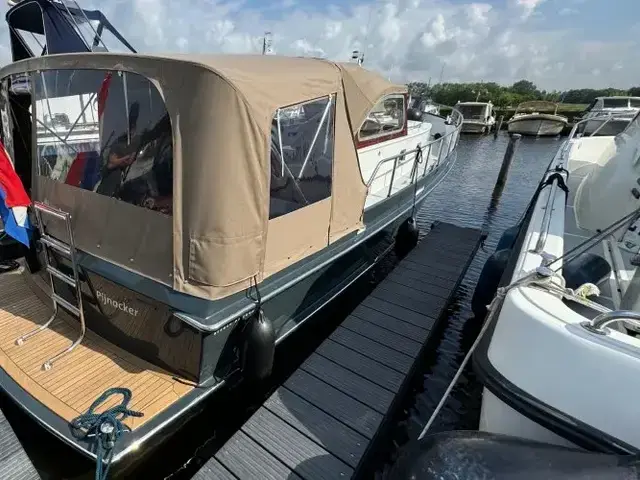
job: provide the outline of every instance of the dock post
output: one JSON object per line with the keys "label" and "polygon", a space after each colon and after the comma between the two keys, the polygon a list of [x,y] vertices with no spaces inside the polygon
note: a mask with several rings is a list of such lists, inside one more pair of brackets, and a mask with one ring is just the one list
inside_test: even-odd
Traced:
{"label": "dock post", "polygon": [[494,139],[498,137],[499,133],[502,128],[503,121],[504,119],[504,115],[501,115],[499,118],[498,124],[497,128],[494,129]]}
{"label": "dock post", "polygon": [[508,173],[521,136],[520,134],[512,134],[510,137],[509,142],[504,155],[502,164],[493,190],[491,203],[496,204],[500,197],[508,176]]}

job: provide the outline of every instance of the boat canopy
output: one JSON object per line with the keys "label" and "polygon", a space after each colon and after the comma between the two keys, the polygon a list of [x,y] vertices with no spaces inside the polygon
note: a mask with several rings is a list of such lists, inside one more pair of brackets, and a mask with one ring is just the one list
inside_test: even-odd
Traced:
{"label": "boat canopy", "polygon": [[514,114],[525,111],[531,112],[536,111],[538,112],[543,111],[553,111],[556,115],[558,107],[558,104],[554,102],[542,100],[535,100],[523,102],[518,105]]}
{"label": "boat canopy", "polygon": [[[361,176],[354,137],[373,106],[387,94],[407,93],[406,86],[395,85],[357,65],[312,58],[252,55],[198,55],[149,56],[135,54],[77,53],[25,59],[0,69],[4,96],[9,78],[30,72],[38,133],[36,147],[48,148],[54,138],[74,139],[77,158],[87,155],[86,142],[99,142],[97,155],[102,169],[112,158],[129,158],[107,138],[115,122],[102,119],[118,109],[108,102],[123,103],[121,123],[130,129],[120,137],[132,145],[141,120],[154,115],[170,120],[172,160],[165,169],[173,178],[163,189],[171,196],[168,210],[153,208],[143,201],[123,201],[121,196],[99,194],[106,179],[87,181],[87,171],[82,179],[68,180],[74,168],[42,153],[32,155],[38,164],[31,197],[67,211],[72,215],[76,246],[81,250],[168,285],[183,293],[213,300],[241,291],[363,227],[363,213],[367,188]],[[54,112],[44,115],[37,110],[51,110],[54,92],[64,101],[74,96],[80,100],[83,130],[79,130],[73,118]],[[148,95],[131,91],[141,78],[149,84]],[[49,232],[64,240],[67,234],[52,222],[46,226]],[[152,128],[143,130],[142,136],[158,131],[162,119]],[[98,93],[97,103],[83,97],[90,92]],[[98,111],[94,116],[85,113],[88,103]],[[103,91],[106,84],[113,81],[108,99]],[[132,103],[133,93],[141,99]]]}
{"label": "boat canopy", "polygon": [[[75,52],[83,52],[112,50],[136,53],[134,49],[99,10],[84,10],[77,7],[77,3],[66,0],[62,2],[47,0],[31,0],[18,2],[6,12],[6,20],[9,27],[13,61],[36,56]],[[109,49],[105,43],[105,38],[110,38]]]}

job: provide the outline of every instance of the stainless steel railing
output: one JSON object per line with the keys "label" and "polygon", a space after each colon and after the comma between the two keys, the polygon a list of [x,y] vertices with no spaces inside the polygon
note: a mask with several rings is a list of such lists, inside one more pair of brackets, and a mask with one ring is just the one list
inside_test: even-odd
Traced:
{"label": "stainless steel railing", "polygon": [[617,311],[612,311],[599,314],[591,320],[581,322],[581,326],[591,332],[601,335],[606,335],[607,333],[606,327],[611,324],[621,321],[630,321],[633,323],[640,324],[640,312],[638,312],[627,310],[619,310]]}
{"label": "stainless steel railing", "polygon": [[[437,161],[431,165],[430,171],[438,166],[443,158],[443,150],[446,150],[445,159],[455,148],[459,140],[463,117],[459,110],[453,109],[451,114],[447,120],[449,124],[455,125],[455,129],[440,138],[431,140],[425,144],[409,151],[404,151],[396,155],[380,160],[376,165],[366,184],[369,189],[375,180],[382,177],[390,174],[391,178],[386,197],[391,196],[398,169],[412,161],[412,167],[409,185],[413,184],[420,178],[424,177],[427,173],[434,146],[438,145]],[[381,175],[379,173],[382,166],[393,161],[393,167]],[[420,174],[418,171],[418,166],[420,161],[425,161],[425,167]],[[410,159],[406,159],[408,155],[412,155]],[[446,141],[446,148],[443,147]]]}
{"label": "stainless steel railing", "polygon": [[604,120],[595,130],[588,135],[590,138],[594,136],[606,125],[614,119],[619,118],[625,118],[629,117],[629,121],[631,121],[632,117],[629,113],[610,113],[606,115],[584,118],[574,124],[565,142],[561,155],[561,160],[565,159],[567,153],[570,149],[572,140],[577,137],[579,125],[585,125],[590,122],[599,121]]}

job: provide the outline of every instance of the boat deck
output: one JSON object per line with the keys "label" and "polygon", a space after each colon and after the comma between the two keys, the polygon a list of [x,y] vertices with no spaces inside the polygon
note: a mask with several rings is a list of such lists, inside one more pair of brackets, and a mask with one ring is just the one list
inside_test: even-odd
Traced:
{"label": "boat deck", "polygon": [[0,410],[0,478],[10,480],[35,480],[41,478],[28,456],[4,414]]}
{"label": "boat deck", "polygon": [[[51,370],[44,371],[41,364],[58,352],[69,346],[79,333],[79,321],[61,313],[50,327],[26,341],[23,345],[17,346],[14,340],[47,321],[52,312],[52,307],[35,293],[20,269],[0,275],[0,367],[28,393],[63,419],[68,421],[85,412],[97,397],[110,387],[125,387],[130,389],[133,395],[129,408],[143,412],[144,416],[139,418],[129,418],[124,422],[133,430],[149,420],[194,388],[191,384],[176,378],[167,372],[130,354],[89,331],[80,345],[56,362]],[[121,396],[115,396],[99,410],[113,406],[121,400]]]}
{"label": "boat deck", "polygon": [[445,223],[437,223],[425,237],[319,347],[196,474],[194,478],[200,480],[223,479],[344,479],[363,475],[363,470],[401,403],[418,360],[429,345],[439,319],[446,318],[446,309],[480,243],[480,230],[459,227]]}

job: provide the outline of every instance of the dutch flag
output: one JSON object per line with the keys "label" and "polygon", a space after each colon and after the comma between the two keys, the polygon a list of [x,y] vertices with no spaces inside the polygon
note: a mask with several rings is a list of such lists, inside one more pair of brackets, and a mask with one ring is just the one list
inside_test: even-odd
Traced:
{"label": "dutch flag", "polygon": [[4,225],[5,232],[11,237],[29,247],[31,225],[28,218],[27,209],[31,205],[31,201],[20,180],[14,169],[4,145],[0,141],[0,200],[0,216]]}

